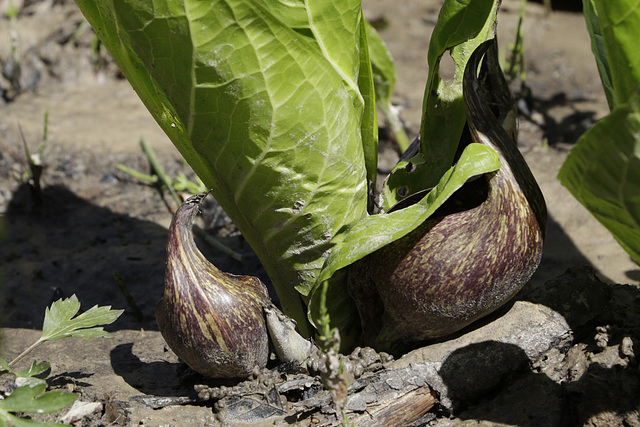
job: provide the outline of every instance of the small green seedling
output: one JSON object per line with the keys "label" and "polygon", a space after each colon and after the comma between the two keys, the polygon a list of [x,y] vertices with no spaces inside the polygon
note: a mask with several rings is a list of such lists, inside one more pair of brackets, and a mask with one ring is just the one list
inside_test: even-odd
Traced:
{"label": "small green seedling", "polygon": [[518,23],[515,35],[515,41],[509,45],[510,56],[505,67],[503,67],[505,73],[505,77],[511,82],[519,78],[524,86],[525,79],[524,56],[523,26],[526,12],[526,0],[521,0],[521,4]]}
{"label": "small green seedling", "polygon": [[19,387],[3,400],[0,400],[0,427],[11,425],[16,427],[37,425],[38,426],[52,426],[61,424],[35,421],[17,417],[14,413],[38,414],[55,412],[71,404],[76,399],[76,394],[57,391],[45,392],[47,385],[45,380],[37,377],[49,369],[49,363],[34,361],[28,369],[16,371],[12,368],[21,360],[44,342],[57,340],[68,337],[77,337],[87,339],[99,337],[105,337],[109,335],[101,325],[111,324],[122,314],[123,310],[114,310],[109,306],[95,306],[79,315],[80,303],[75,295],[69,298],[56,301],[46,310],[41,337],[10,362],[0,357],[0,375],[9,374],[16,376],[16,383]]}
{"label": "small green seedling", "polygon": [[21,127],[19,127],[21,137],[29,170],[23,174],[23,180],[30,182],[39,198],[41,195],[41,186],[40,181],[43,169],[42,162],[42,156],[45,149],[48,136],[48,110],[46,110],[44,114],[43,136],[38,146],[37,152],[32,153],[28,146],[26,139]]}

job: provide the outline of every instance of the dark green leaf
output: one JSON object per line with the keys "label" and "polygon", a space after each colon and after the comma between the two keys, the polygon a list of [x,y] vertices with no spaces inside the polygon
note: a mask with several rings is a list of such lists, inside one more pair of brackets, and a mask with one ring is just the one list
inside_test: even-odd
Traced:
{"label": "dark green leaf", "polygon": [[558,177],[562,183],[613,235],[620,244],[630,255],[636,263],[640,264],[640,95],[637,91],[626,104],[620,105],[612,111],[610,115],[599,121],[582,136],[567,158],[560,171]]}

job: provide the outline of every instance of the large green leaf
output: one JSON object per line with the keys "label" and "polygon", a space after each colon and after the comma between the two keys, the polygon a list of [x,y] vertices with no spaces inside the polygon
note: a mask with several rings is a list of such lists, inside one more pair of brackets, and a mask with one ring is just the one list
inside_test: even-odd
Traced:
{"label": "large green leaf", "polygon": [[357,311],[347,292],[343,273],[335,275],[338,271],[371,253],[408,234],[427,219],[448,199],[472,177],[497,170],[501,166],[498,154],[492,148],[473,142],[465,148],[457,164],[444,174],[437,186],[417,203],[413,205],[388,214],[373,215],[364,218],[352,228],[341,243],[331,252],[321,273],[317,284],[313,291],[309,307],[310,320],[316,322],[320,313],[320,299],[322,286],[326,280],[329,287],[327,293],[328,309],[332,326],[340,330],[345,345],[349,346],[350,337],[354,337],[358,322]]}
{"label": "large green leaf", "polygon": [[609,105],[612,110],[611,114],[598,122],[582,136],[567,158],[558,175],[561,182],[613,235],[623,248],[629,253],[636,263],[640,264],[640,95],[637,91],[640,84],[640,57],[636,44],[640,36],[640,2],[636,0],[622,0],[613,2],[604,0],[583,0],[584,10],[595,56]]}
{"label": "large green leaf", "polygon": [[564,186],[609,230],[624,249],[629,253],[636,263],[640,264],[640,95],[636,92],[627,104],[618,106],[611,114],[598,122],[583,135],[568,156],[559,173],[558,177]]}
{"label": "large green leaf", "polygon": [[[399,164],[387,181],[383,190],[383,209],[388,209],[406,196],[434,186],[445,172],[453,163],[465,122],[462,82],[465,68],[471,54],[480,44],[494,36],[498,4],[498,0],[446,0],[442,7],[429,44],[428,57],[429,72],[423,102],[420,136],[420,160],[416,167],[407,169],[408,161]],[[439,70],[442,57],[448,50],[455,66],[455,72],[452,80],[448,81],[441,78]]]}
{"label": "large green leaf", "polygon": [[[615,106],[626,103],[640,82],[640,54],[638,54],[638,40],[640,40],[640,2],[636,0],[594,0],[599,26],[605,44],[610,74],[610,82],[615,92]],[[606,78],[602,80],[606,88],[609,83]],[[600,52],[596,58],[601,58]]]}
{"label": "large green leaf", "polygon": [[368,72],[361,67],[362,17],[359,0],[329,0],[287,1],[215,0],[209,3],[196,0],[78,0],[79,6],[155,119],[219,202],[259,256],[275,286],[285,311],[297,320],[305,333],[305,308],[299,294],[307,295],[327,254],[342,238],[342,233],[367,214],[367,172],[371,177],[372,163],[370,152],[375,141],[370,115],[360,90]]}

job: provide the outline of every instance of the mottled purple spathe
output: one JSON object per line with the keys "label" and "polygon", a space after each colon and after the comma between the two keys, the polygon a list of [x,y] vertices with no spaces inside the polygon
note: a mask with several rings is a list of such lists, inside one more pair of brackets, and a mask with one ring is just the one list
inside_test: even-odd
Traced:
{"label": "mottled purple spathe", "polygon": [[221,272],[202,255],[195,244],[191,229],[201,201],[207,196],[206,192],[187,199],[176,212],[169,230],[165,276],[164,296],[156,305],[156,318],[160,330],[170,348],[195,371],[212,378],[247,378],[257,366],[261,368],[265,366],[268,358],[268,337],[262,307],[269,302],[267,288],[258,278],[247,276],[237,276]]}
{"label": "mottled purple spathe", "polygon": [[[496,150],[500,157],[501,167],[498,171],[467,183],[428,220],[408,235],[355,263],[349,271],[349,291],[359,310],[365,343],[377,349],[398,353],[425,342],[452,334],[494,311],[512,298],[530,278],[540,263],[546,228],[546,209],[543,197],[513,138],[515,127],[506,125],[505,118],[515,119],[511,95],[497,63],[496,42],[492,40],[480,46],[469,60],[463,84],[468,127],[474,142],[485,144]],[[476,74],[483,58],[482,71]]]}

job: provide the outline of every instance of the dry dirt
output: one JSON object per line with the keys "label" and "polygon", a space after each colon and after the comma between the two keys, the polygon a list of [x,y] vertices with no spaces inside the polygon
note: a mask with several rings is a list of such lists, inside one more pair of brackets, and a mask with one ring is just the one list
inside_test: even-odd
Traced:
{"label": "dry dirt", "polygon": [[[1,314],[4,333],[0,355],[9,360],[37,338],[45,307],[57,296],[77,294],[85,309],[97,304],[127,309],[120,319],[108,328],[114,337],[89,341],[69,339],[39,348],[32,357],[51,362],[51,385],[79,391],[82,400],[102,401],[106,409],[85,420],[85,425],[214,425],[218,422],[210,405],[171,406],[158,411],[128,401],[130,396],[145,394],[171,396],[191,394],[176,357],[165,347],[154,320],[153,306],[162,293],[165,239],[174,203],[157,189],[116,170],[118,163],[147,173],[148,165],[138,143],[142,138],[155,149],[164,167],[173,176],[180,172],[192,174],[105,53],[92,51],[92,33],[73,4],[63,0],[26,1],[13,26],[4,15],[0,21],[0,60],[5,76],[0,78],[0,204],[2,296]],[[528,3],[524,29],[526,81],[532,95],[529,113],[520,118],[520,146],[544,193],[549,211],[549,229],[542,263],[531,284],[539,285],[578,265],[591,265],[608,283],[639,285],[640,271],[610,235],[556,180],[557,171],[580,134],[608,111],[581,13],[549,10],[538,4]],[[386,19],[388,25],[380,32],[396,61],[398,81],[394,98],[411,136],[417,133],[425,79],[427,45],[441,3],[436,0],[364,0],[365,16],[372,20]],[[214,204],[204,226],[244,257],[241,264],[210,248],[200,244],[207,256],[220,268],[233,273],[252,274],[269,281],[254,254]],[[28,169],[22,144],[22,137],[34,152],[42,139],[44,111],[48,111],[48,138],[43,152],[42,195],[37,199],[23,176]],[[567,425],[637,425],[638,395],[621,388],[607,391],[635,403],[617,412],[606,407],[612,418],[571,419]],[[514,39],[520,1],[504,0],[498,26],[502,50]],[[23,69],[17,89],[9,83],[11,50],[9,34],[15,35]],[[476,411],[476,417],[468,420],[436,418],[427,422],[533,425],[483,416],[491,411]],[[391,143],[382,140],[380,169],[391,167],[398,158]],[[120,275],[144,317],[137,318],[113,276]],[[0,0],[0,8],[7,8],[8,1]]]}

